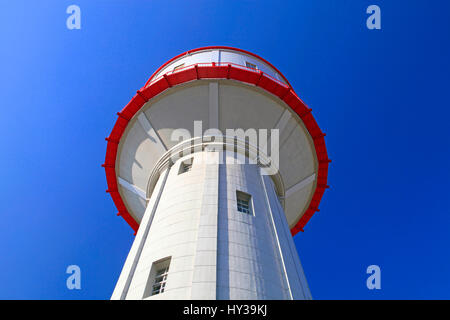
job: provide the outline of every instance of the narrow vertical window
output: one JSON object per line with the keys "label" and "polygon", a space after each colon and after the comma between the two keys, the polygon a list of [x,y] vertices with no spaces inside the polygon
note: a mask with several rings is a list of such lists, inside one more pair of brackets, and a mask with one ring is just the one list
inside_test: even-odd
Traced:
{"label": "narrow vertical window", "polygon": [[172,257],[168,257],[153,263],[151,269],[150,273],[145,290],[144,289],[144,294],[143,298],[147,298],[147,297],[163,293],[165,290],[167,282],[170,263]]}
{"label": "narrow vertical window", "polygon": [[189,158],[191,159],[186,160],[182,162],[181,162],[178,174],[181,174],[186,172],[191,171],[193,162],[193,158]]}
{"label": "narrow vertical window", "polygon": [[253,214],[252,206],[251,195],[248,194],[240,191],[236,191],[237,205],[237,210],[240,212],[251,215]]}

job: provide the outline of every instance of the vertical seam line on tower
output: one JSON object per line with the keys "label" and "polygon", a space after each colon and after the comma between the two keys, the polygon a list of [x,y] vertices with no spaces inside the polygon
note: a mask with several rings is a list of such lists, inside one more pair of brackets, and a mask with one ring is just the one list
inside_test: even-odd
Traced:
{"label": "vertical seam line on tower", "polygon": [[171,168],[167,168],[159,191],[151,212],[151,214],[140,243],[139,244],[136,255],[133,262],[130,272],[125,283],[125,287],[122,292],[120,300],[125,300],[129,290],[129,288],[133,279],[135,271],[144,247],[149,231],[151,225],[161,197],[170,169]]}
{"label": "vertical seam line on tower", "polygon": [[270,203],[268,196],[266,187],[263,175],[262,175],[260,171],[260,177],[264,192],[266,201],[268,208],[272,224],[272,229],[275,235],[277,243],[278,250],[280,255],[281,261],[285,276],[286,281],[288,288],[288,290],[291,300],[293,300],[293,297],[291,288],[289,280],[287,273],[286,267],[283,255],[281,248],[278,234],[276,228]]}

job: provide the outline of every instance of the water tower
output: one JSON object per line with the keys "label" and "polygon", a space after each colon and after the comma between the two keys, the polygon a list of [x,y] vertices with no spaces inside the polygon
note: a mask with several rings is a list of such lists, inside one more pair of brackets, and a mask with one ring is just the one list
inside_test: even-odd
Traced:
{"label": "water tower", "polygon": [[255,54],[236,48],[214,46],[188,51],[173,58],[161,66],[118,114],[118,118],[108,138],[105,164],[108,189],[121,217],[135,230],[136,235],[111,299],[312,299],[292,236],[302,229],[316,211],[327,186],[328,160],[323,134],[313,117],[311,111],[296,94],[286,78],[272,64]]}

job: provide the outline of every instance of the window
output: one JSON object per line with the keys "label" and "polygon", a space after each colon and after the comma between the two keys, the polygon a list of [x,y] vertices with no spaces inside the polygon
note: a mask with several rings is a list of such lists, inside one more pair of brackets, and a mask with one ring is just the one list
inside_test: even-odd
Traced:
{"label": "window", "polygon": [[180,165],[179,173],[177,174],[181,174],[186,172],[191,171],[193,162],[193,158],[190,158],[190,159],[183,161]]}
{"label": "window", "polygon": [[164,292],[165,285],[166,285],[168,270],[168,266],[164,268],[157,270],[156,273],[154,283],[152,287],[152,291],[151,295],[155,295]]}
{"label": "window", "polygon": [[184,65],[184,63],[183,63],[179,65],[178,65],[173,68],[173,72],[174,71],[183,67]]}
{"label": "window", "polygon": [[238,211],[243,213],[252,215],[252,208],[251,197],[250,195],[240,191],[236,191],[237,205],[237,207]]}
{"label": "window", "polygon": [[246,67],[249,68],[257,70],[257,66],[256,65],[246,61]]}
{"label": "window", "polygon": [[165,291],[168,275],[169,268],[171,259],[171,257],[168,257],[153,263],[144,293],[144,298],[155,295],[163,293]]}

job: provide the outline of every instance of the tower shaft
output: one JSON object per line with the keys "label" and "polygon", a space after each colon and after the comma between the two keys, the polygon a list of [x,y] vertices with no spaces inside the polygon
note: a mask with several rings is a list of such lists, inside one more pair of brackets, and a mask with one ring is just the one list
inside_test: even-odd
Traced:
{"label": "tower shaft", "polygon": [[310,299],[311,295],[306,280],[283,210],[270,177],[262,174],[261,168],[255,164],[236,164],[236,154],[229,151],[207,150],[203,148],[161,168],[135,239],[111,299]]}

